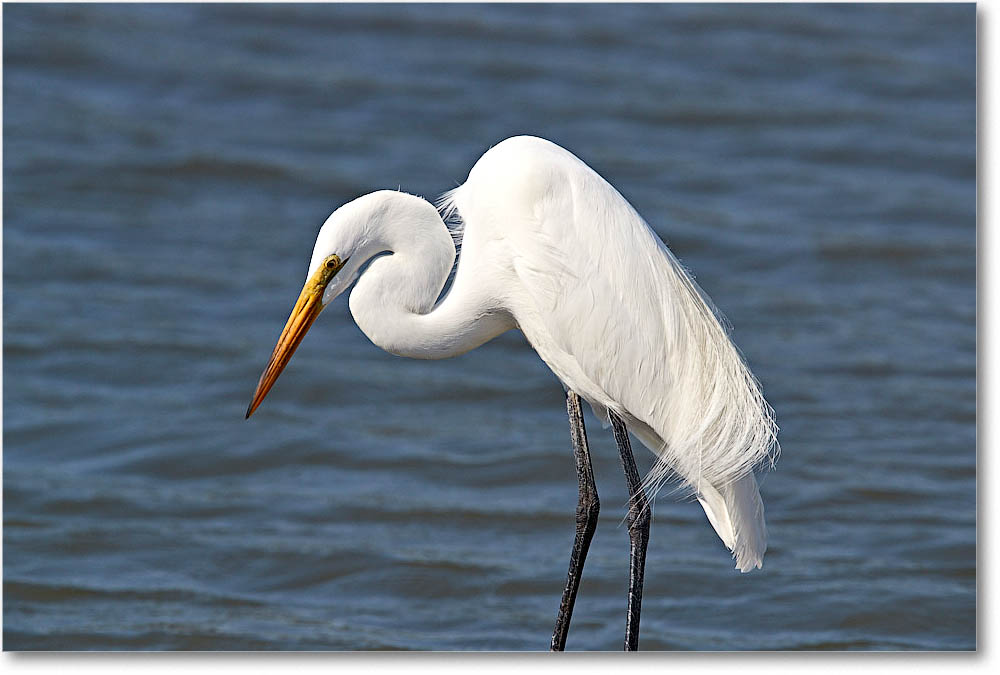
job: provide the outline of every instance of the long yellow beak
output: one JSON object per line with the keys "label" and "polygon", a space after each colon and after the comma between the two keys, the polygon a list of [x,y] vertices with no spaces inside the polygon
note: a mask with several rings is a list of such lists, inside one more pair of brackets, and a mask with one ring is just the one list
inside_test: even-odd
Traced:
{"label": "long yellow beak", "polygon": [[246,414],[247,419],[251,416],[266,396],[289,361],[311,326],[324,307],[322,300],[326,288],[333,276],[342,268],[343,264],[338,256],[334,255],[326,259],[305,284],[272,353],[268,363],[260,378]]}

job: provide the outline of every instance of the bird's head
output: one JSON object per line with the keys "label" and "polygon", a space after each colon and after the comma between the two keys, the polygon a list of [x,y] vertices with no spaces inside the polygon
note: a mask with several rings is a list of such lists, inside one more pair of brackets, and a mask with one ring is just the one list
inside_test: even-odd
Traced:
{"label": "bird's head", "polygon": [[366,195],[340,207],[330,215],[318,233],[305,283],[275,346],[267,365],[261,376],[246,414],[248,419],[264,399],[302,341],[305,335],[324,307],[349,287],[357,277],[362,263],[369,257],[371,221],[378,215],[377,204],[370,198],[374,195]]}
{"label": "bird's head", "polygon": [[[405,248],[416,251],[426,269],[450,269],[456,251],[435,207],[423,199],[397,191],[382,190],[359,197],[335,210],[323,225],[317,237],[305,283],[261,377],[246,414],[247,418],[255,411],[269,391],[309,329],[325,306],[350,287],[361,273],[366,263],[377,255]],[[441,285],[431,295],[436,299]]]}

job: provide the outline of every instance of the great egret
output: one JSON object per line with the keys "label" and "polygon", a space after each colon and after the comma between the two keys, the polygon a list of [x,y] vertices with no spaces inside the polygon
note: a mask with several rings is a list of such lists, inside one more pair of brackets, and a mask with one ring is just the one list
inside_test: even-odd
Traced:
{"label": "great egret", "polygon": [[[318,233],[305,284],[257,386],[247,412],[248,418],[263,400],[322,308],[357,281],[348,303],[356,323],[374,344],[395,355],[436,360],[462,354],[511,329],[519,328],[541,358],[564,384],[579,482],[576,537],[550,648],[563,650],[585,558],[597,523],[599,504],[580,403],[581,396],[601,419],[612,424],[631,496],[626,519],[632,548],[625,649],[637,649],[643,574],[650,519],[647,493],[672,476],[694,493],[742,572],[761,566],[766,546],[765,515],[753,469],[774,460],[777,447],[773,412],[722,325],[713,304],[629,203],[595,171],[562,147],[537,137],[519,136],[500,142],[477,161],[464,184],[444,195],[437,208],[423,199],[396,191],[379,191],[357,198],[334,211]],[[660,460],[643,484],[639,478],[629,444],[629,430]],[[461,251],[453,282],[444,298],[437,301],[456,259],[456,246],[441,213],[463,223]]]}

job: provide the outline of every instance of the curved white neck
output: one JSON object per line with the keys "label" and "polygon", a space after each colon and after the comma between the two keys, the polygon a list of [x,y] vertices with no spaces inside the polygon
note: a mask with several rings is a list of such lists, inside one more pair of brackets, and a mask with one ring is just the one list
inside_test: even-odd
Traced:
{"label": "curved white neck", "polygon": [[402,208],[393,209],[382,216],[383,221],[373,226],[373,240],[368,246],[364,259],[357,262],[358,267],[379,253],[390,252],[372,261],[360,278],[350,296],[350,309],[357,324],[373,343],[390,353],[411,358],[440,359],[463,354],[515,326],[507,314],[494,312],[468,274],[458,273],[445,298],[437,302],[455,259],[456,252],[450,233],[434,207],[425,201],[413,199]]}

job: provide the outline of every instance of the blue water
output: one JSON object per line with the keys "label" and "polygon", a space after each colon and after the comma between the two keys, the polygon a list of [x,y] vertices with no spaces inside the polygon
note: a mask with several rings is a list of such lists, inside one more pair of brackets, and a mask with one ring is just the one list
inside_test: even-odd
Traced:
{"label": "blue water", "polygon": [[[761,485],[772,539],[763,570],[740,576],[695,502],[657,499],[647,567],[641,649],[969,650],[976,647],[975,5],[431,5],[5,5],[3,103],[3,644],[5,649],[369,649],[534,650],[548,648],[573,536],[576,481],[561,387],[516,331],[454,361],[414,362],[382,353],[354,326],[343,298],[326,311],[259,412],[244,422],[244,409],[302,281],[317,228],[337,205],[376,188],[398,188],[429,197],[458,185],[484,150],[511,134],[540,134],[572,150],[612,182],[664,238],[732,322],[735,336],[777,413],[783,456]],[[577,603],[568,649],[620,649],[628,569],[624,484],[611,434],[587,417],[603,510]]]}

